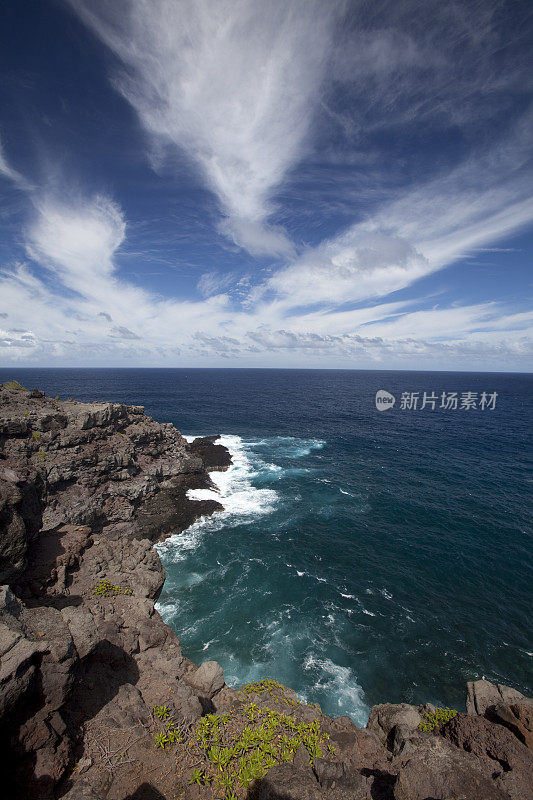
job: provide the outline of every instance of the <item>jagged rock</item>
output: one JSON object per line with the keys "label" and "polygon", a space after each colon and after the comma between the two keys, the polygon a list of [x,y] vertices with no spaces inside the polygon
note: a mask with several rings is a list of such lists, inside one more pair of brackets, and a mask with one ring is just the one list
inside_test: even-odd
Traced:
{"label": "jagged rock", "polygon": [[501,705],[507,705],[524,699],[524,695],[517,691],[504,685],[498,684],[494,684],[484,679],[467,683],[467,693],[466,708],[467,714],[473,715],[475,714],[483,716],[491,707]]}
{"label": "jagged rock", "polygon": [[414,733],[422,719],[416,707],[405,703],[400,704],[383,704],[374,706],[371,711],[367,725],[367,729],[376,735],[382,744],[386,745],[389,749],[393,749],[394,735],[396,727],[401,726],[402,741],[410,733]]}
{"label": "jagged rock", "polygon": [[509,795],[498,787],[495,782],[478,770],[474,756],[469,756],[440,737],[431,736],[426,739],[421,739],[414,750],[400,766],[394,788],[394,800],[509,800]]}
{"label": "jagged rock", "polygon": [[[442,735],[457,747],[476,756],[486,765],[487,775],[491,775],[497,782],[515,800],[531,800],[533,796],[533,789],[531,781],[533,774],[533,753],[523,744],[503,725],[492,724],[485,717],[459,714],[442,728]],[[509,772],[513,772],[512,781],[507,777]]]}
{"label": "jagged rock", "polygon": [[309,752],[303,744],[300,744],[294,756],[293,761],[294,766],[301,768],[305,768],[309,766],[311,761]]}
{"label": "jagged rock", "polygon": [[531,750],[533,750],[533,700],[525,698],[523,701],[509,705],[503,705],[492,707],[488,713],[489,719],[506,727],[524,744]]}
{"label": "jagged rock", "polygon": [[[101,768],[102,755],[97,745],[123,734],[138,756],[117,795],[133,794],[143,782],[136,765],[156,758],[150,731],[153,705],[166,703],[179,723],[190,727],[203,712],[197,693],[181,679],[194,668],[182,655],[177,636],[153,609],[164,581],[164,572],[152,542],[184,528],[200,515],[221,508],[219,503],[188,500],[187,489],[211,487],[206,465],[172,425],[160,425],[144,415],[142,407],[108,403],[55,402],[40,392],[26,392],[14,385],[0,387],[0,577],[16,586],[17,597],[7,586],[0,590],[0,683],[1,695],[0,746],[12,756],[6,796],[35,800],[52,800],[55,785],[71,764],[76,742],[89,749],[83,756],[83,781],[78,778],[68,796],[106,796],[113,782],[112,772]],[[107,596],[97,590],[104,578],[118,591]],[[209,692],[218,690],[217,674],[212,674]],[[136,732],[134,745],[126,738]]]}
{"label": "jagged rock", "polygon": [[303,800],[318,800],[324,796],[311,768],[299,768],[292,764],[287,763],[271,769],[261,783],[258,800]]}
{"label": "jagged rock", "polygon": [[[318,781],[322,787],[330,788],[340,782],[346,781],[347,775],[346,765],[342,762],[332,762],[323,758],[319,758],[314,760],[313,769]],[[296,758],[295,756],[294,763],[296,766]]]}
{"label": "jagged rock", "polygon": [[338,758],[344,762],[352,769],[359,769],[365,767],[371,769],[386,769],[389,754],[386,748],[372,731],[358,728],[350,717],[345,716],[332,719],[327,726],[327,731],[335,748]]}
{"label": "jagged rock", "polygon": [[[348,775],[342,765],[335,765],[327,761],[328,767],[324,764],[318,767],[324,781],[320,784],[315,774],[310,767],[305,768],[290,764],[284,764],[270,769],[261,783],[258,794],[258,800],[370,800],[377,798],[384,800],[385,796],[380,792],[379,788],[374,786],[374,777],[364,775],[359,772],[353,772]],[[338,776],[337,780],[334,775]]]}
{"label": "jagged rock", "polygon": [[190,445],[191,452],[200,456],[203,462],[210,470],[217,471],[227,469],[231,462],[231,458],[227,449],[223,446],[216,443],[220,436],[206,437],[196,438]]}
{"label": "jagged rock", "polygon": [[42,524],[41,509],[37,487],[30,481],[26,481],[13,469],[5,466],[0,475],[0,529],[2,533],[0,540],[0,582],[5,583],[16,578],[25,567],[28,547],[28,543],[36,534]]}
{"label": "jagged rock", "polygon": [[223,671],[219,664],[215,661],[209,661],[203,663],[192,675],[187,678],[189,684],[203,696],[210,699],[222,689],[225,684],[223,675]]}

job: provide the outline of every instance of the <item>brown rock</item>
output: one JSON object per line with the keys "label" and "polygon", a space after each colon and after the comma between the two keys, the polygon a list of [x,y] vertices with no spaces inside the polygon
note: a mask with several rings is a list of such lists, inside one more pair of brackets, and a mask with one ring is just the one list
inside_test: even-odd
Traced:
{"label": "brown rock", "polygon": [[413,752],[400,767],[394,788],[394,800],[509,800],[509,795],[500,789],[491,778],[484,775],[477,769],[475,757],[466,754],[439,737],[432,736],[425,739],[421,739]]}
{"label": "brown rock", "polygon": [[[533,775],[533,753],[523,744],[505,726],[492,723],[484,717],[459,714],[442,728],[442,736],[459,748],[477,757],[480,761],[480,768],[497,780],[499,785],[506,787],[506,791],[516,800],[531,800],[533,793],[531,780]],[[506,775],[511,772],[513,773],[512,782]]]}
{"label": "brown rock", "polygon": [[507,727],[524,745],[533,751],[533,700],[529,699],[524,700],[507,706],[503,705],[493,707],[488,713],[490,720]]}
{"label": "brown rock", "polygon": [[215,661],[209,661],[203,663],[196,671],[187,677],[187,682],[203,696],[211,699],[218,692],[222,689],[225,684],[223,676],[223,671],[219,664]]}
{"label": "brown rock", "polygon": [[396,727],[401,726],[402,737],[404,738],[416,732],[422,719],[416,707],[405,703],[399,704],[383,704],[374,706],[371,710],[370,716],[367,725],[367,730],[375,734],[382,744],[392,750],[394,746],[394,736]]}
{"label": "brown rock", "polygon": [[466,708],[467,714],[476,715],[485,715],[486,711],[492,707],[503,704],[506,705],[515,702],[523,700],[525,696],[516,690],[501,684],[494,684],[484,679],[467,683],[467,693]]}

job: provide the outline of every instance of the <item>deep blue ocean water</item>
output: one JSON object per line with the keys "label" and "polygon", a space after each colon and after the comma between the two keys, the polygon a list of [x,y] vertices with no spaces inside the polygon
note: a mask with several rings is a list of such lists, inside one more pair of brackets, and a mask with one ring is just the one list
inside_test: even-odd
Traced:
{"label": "deep blue ocean water", "polygon": [[[333,715],[347,713],[363,724],[371,704],[387,701],[426,702],[464,708],[465,682],[482,676],[533,693],[533,646],[531,624],[533,592],[531,529],[533,375],[285,370],[150,370],[0,369],[0,382],[14,377],[27,386],[86,401],[100,399],[143,404],[154,419],[173,423],[186,436],[220,433],[234,455],[235,467],[214,476],[226,511],[196,525],[159,547],[168,575],[160,601],[161,614],[179,633],[185,653],[196,662],[215,658],[222,664],[228,684],[273,676]],[[495,409],[401,410],[401,392],[498,392]],[[398,397],[393,409],[378,413],[373,399],[380,388]]]}

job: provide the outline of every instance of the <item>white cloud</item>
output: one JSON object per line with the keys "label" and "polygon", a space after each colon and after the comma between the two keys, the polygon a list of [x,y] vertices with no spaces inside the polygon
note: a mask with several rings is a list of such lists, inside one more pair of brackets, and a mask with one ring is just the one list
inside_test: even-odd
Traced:
{"label": "white cloud", "polygon": [[[201,278],[206,299],[194,303],[163,298],[119,280],[115,257],[125,237],[126,225],[121,209],[107,197],[97,196],[60,205],[52,199],[34,199],[36,216],[28,230],[28,253],[54,277],[54,281],[40,279],[28,264],[17,264],[0,276],[0,303],[4,329],[0,333],[0,346],[4,362],[34,363],[167,364],[199,363],[216,364],[218,358],[231,358],[233,362],[258,365],[299,363],[316,366],[422,365],[438,358],[440,365],[458,366],[475,353],[494,366],[516,367],[532,354],[533,312],[517,312],[494,302],[417,310],[418,299],[376,304],[356,309],[342,309],[342,303],[355,279],[350,260],[344,262],[342,246],[334,253],[337,282],[322,274],[320,291],[329,299],[332,308],[313,309],[304,314],[292,312],[284,299],[278,297],[238,311],[224,292],[227,276],[207,273]],[[359,243],[357,267],[361,282],[377,280],[383,271],[405,270],[411,279],[413,271],[426,265],[412,248],[401,240],[371,234]],[[299,300],[308,298],[303,289]]]}
{"label": "white cloud", "polygon": [[27,249],[32,257],[58,271],[68,286],[75,290],[85,287],[87,282],[111,275],[114,269],[113,256],[124,240],[126,229],[124,218],[120,208],[106,196],[97,196],[89,200],[62,202],[46,197],[35,201],[37,214],[36,221],[29,227]]}
{"label": "white cloud", "polygon": [[[389,295],[532,222],[531,170],[527,160],[531,117],[526,114],[496,143],[491,135],[472,147],[456,167],[426,172],[401,190],[387,183],[389,173],[373,150],[340,149],[338,164],[345,166],[353,154],[362,170],[368,154],[376,181],[373,210],[324,242],[297,254],[284,229],[273,223],[273,195],[305,152],[333,40],[334,25],[344,4],[302,0],[209,2],[205,0],[70,0],[73,7],[122,62],[114,83],[136,110],[144,128],[161,147],[186,151],[218,199],[223,215],[217,230],[253,254],[281,256],[289,262],[257,287],[257,277],[215,270],[203,272],[197,284],[201,298],[196,302],[161,296],[121,278],[116,260],[127,234],[125,212],[106,194],[71,196],[32,186],[0,155],[0,173],[27,194],[35,213],[22,238],[31,264],[15,264],[0,275],[0,344],[4,358],[62,363],[216,364],[220,356],[242,365],[362,366],[381,363],[393,366],[469,366],[478,354],[486,367],[516,368],[532,355],[533,314],[494,302],[466,303],[427,307],[428,297],[386,301]],[[353,39],[351,26],[331,68],[333,78],[343,80],[352,110],[329,108],[330,118],[343,123],[345,136],[359,142],[380,128],[446,114],[447,124],[467,125],[502,88],[516,85],[514,72],[500,76],[488,69],[485,52],[497,47],[492,28],[492,3],[474,26],[474,12],[453,3],[453,14],[438,3],[429,6],[446,17],[442,45],[435,36],[438,26],[423,31],[412,13],[419,4],[390,4],[391,26],[402,23],[402,31],[362,29]],[[461,61],[462,82],[451,81],[449,53],[463,41],[469,57]],[[469,74],[465,67],[479,58],[485,65]],[[456,30],[449,20],[464,9]],[[356,3],[348,7],[358,13],[369,5]],[[403,10],[411,13],[412,32]],[[327,179],[337,187],[335,171]]]}
{"label": "white cloud", "polygon": [[4,148],[0,139],[0,176],[10,181],[18,188],[22,190],[28,191],[32,188],[29,182],[25,179],[23,175],[16,170],[9,164],[4,152]]}
{"label": "white cloud", "polygon": [[408,285],[428,271],[427,259],[408,242],[396,236],[387,235],[380,232],[372,233],[356,228],[304,254],[286,269],[278,270],[268,282],[267,287],[280,295],[288,307],[301,306],[315,303],[336,304],[385,295]]}
{"label": "white cloud", "polygon": [[291,254],[291,246],[284,232],[265,223],[272,211],[271,195],[303,152],[333,39],[333,27],[344,5],[340,0],[268,0],[238,0],[216,3],[206,0],[143,0],[107,3],[96,0],[69,0],[76,11],[122,62],[123,70],[114,76],[115,86],[135,108],[146,131],[164,143],[184,149],[200,169],[210,188],[214,191],[227,218],[224,229],[235,242],[255,253]]}
{"label": "white cloud", "polygon": [[384,296],[409,286],[424,276],[448,266],[483,245],[489,245],[533,222],[533,178],[526,141],[532,115],[528,112],[505,139],[474,155],[451,171],[397,192],[396,196],[342,233],[305,252],[285,268],[280,269],[263,285],[263,291],[271,290],[277,293],[286,309],[315,303],[336,304]]}

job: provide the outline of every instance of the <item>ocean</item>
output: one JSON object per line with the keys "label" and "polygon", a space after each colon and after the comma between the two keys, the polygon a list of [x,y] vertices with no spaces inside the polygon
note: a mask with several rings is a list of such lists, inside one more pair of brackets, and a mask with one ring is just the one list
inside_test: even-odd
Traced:
{"label": "ocean", "polygon": [[[157,607],[179,634],[184,652],[192,661],[218,660],[228,683],[232,685],[274,676],[331,715],[350,714],[357,723],[365,724],[371,705],[381,702],[431,703],[464,709],[465,681],[484,677],[533,694],[533,645],[531,628],[533,591],[531,528],[533,376],[528,374],[230,369],[2,369],[0,381],[16,378],[28,388],[39,387],[54,396],[142,404],[157,421],[173,423],[187,437],[220,433],[235,462],[228,472],[212,474],[225,511],[197,522],[181,535],[176,535],[157,546],[168,575]],[[374,398],[380,389],[394,395],[395,405],[378,412]],[[457,409],[448,395],[457,391]]]}

